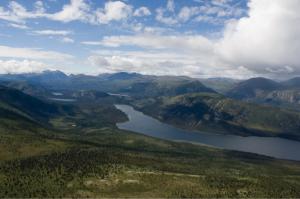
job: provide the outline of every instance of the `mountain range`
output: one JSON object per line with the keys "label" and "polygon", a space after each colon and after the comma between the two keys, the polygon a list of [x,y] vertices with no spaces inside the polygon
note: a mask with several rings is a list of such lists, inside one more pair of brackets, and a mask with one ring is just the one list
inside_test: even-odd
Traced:
{"label": "mountain range", "polygon": [[[102,74],[98,76],[78,75],[67,75],[59,71],[46,71],[39,74],[9,74],[0,76],[0,80],[4,86],[19,90],[29,95],[51,102],[51,99],[65,101],[75,100],[79,102],[88,104],[96,101],[107,104],[114,102],[130,103],[142,111],[166,122],[178,125],[183,128],[188,128],[212,132],[245,135],[277,136],[300,140],[299,115],[298,110],[300,110],[300,91],[299,78],[295,78],[287,81],[279,82],[264,78],[254,78],[244,81],[240,81],[223,78],[214,78],[203,80],[181,76],[155,76],[121,72],[112,74]],[[212,85],[216,89],[223,81],[226,86],[216,90],[222,90],[223,95],[208,86]],[[116,96],[124,96],[121,98]]]}
{"label": "mountain range", "polygon": [[185,77],[163,76],[148,76],[127,73],[107,74],[97,76],[77,75],[65,75],[58,71],[40,74],[1,75],[0,95],[0,198],[65,197],[150,197],[192,198],[209,197],[297,197],[300,192],[298,180],[300,171],[300,167],[297,161],[280,160],[255,154],[219,149],[201,145],[163,140],[119,129],[115,124],[128,120],[125,114],[114,107],[116,103],[132,105],[146,114],[176,126],[196,130],[204,130],[208,133],[236,134],[244,136],[258,135],[263,136],[277,136],[299,141],[299,112],[277,107],[258,104],[230,98],[206,86],[196,79]]}

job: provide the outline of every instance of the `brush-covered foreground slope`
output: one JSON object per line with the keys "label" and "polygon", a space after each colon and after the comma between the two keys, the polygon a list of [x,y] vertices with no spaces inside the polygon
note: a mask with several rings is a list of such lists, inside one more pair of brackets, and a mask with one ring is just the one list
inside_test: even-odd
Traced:
{"label": "brush-covered foreground slope", "polygon": [[189,94],[172,97],[163,97],[156,99],[151,99],[136,101],[133,105],[138,109],[163,121],[169,123],[182,127],[191,129],[204,130],[210,132],[214,132],[230,134],[246,135],[277,136],[300,140],[300,113],[278,108],[247,103],[227,98],[219,94],[205,93],[201,93],[197,94]]}
{"label": "brush-covered foreground slope", "polygon": [[14,131],[0,132],[1,139],[0,144],[1,151],[0,156],[0,198],[14,197],[29,198],[36,197],[78,197],[82,198],[111,197],[142,197],[163,198],[168,197],[172,198],[229,197],[298,197],[300,193],[300,162],[278,160],[257,155],[216,149],[188,144],[164,141],[111,128],[102,128],[80,133],[69,131],[47,131],[47,134],[40,135],[23,129],[15,129]]}
{"label": "brush-covered foreground slope", "polygon": [[[50,131],[47,124],[50,118],[56,116],[63,114],[63,107],[45,102],[25,94],[17,90],[4,87],[0,87],[0,158],[1,162],[18,158],[33,156],[39,154],[43,154],[50,151],[51,153],[64,147],[64,143],[44,137],[43,135],[47,135]],[[2,182],[3,179],[0,177]]]}

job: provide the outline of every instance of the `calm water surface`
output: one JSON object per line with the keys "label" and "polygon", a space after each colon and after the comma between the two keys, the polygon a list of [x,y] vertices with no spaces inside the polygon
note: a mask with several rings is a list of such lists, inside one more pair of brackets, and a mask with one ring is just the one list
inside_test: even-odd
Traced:
{"label": "calm water surface", "polygon": [[49,98],[50,100],[64,102],[75,102],[76,100],[77,99],[73,99],[59,98]]}
{"label": "calm water surface", "polygon": [[161,122],[134,109],[130,106],[126,105],[115,105],[117,109],[122,111],[129,117],[129,121],[122,123],[117,124],[118,128],[132,131],[154,137],[171,140],[183,141],[199,143],[208,145],[220,148],[254,153],[271,156],[276,158],[285,159],[296,160],[300,161],[300,142],[290,140],[281,138],[265,137],[258,137],[254,136],[248,137],[244,137],[232,135],[222,135],[183,130]]}

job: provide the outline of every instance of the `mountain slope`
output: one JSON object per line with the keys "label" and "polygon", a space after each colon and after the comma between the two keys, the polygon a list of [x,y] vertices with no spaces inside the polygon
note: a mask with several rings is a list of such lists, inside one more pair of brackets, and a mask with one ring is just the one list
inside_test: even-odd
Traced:
{"label": "mountain slope", "polygon": [[295,89],[300,89],[300,77],[297,77],[293,78],[289,80],[282,82],[282,84],[290,89],[297,88]]}
{"label": "mountain slope", "polygon": [[62,105],[58,105],[46,102],[26,94],[18,90],[9,88],[0,85],[0,101],[2,113],[1,117],[6,118],[7,111],[14,115],[18,115],[24,117],[33,121],[47,122],[49,118],[63,113],[65,111],[71,111],[71,107],[66,106]]}
{"label": "mountain slope", "polygon": [[226,93],[227,96],[237,99],[246,99],[258,97],[266,92],[268,92],[282,88],[281,84],[269,79],[263,78],[253,78],[248,80],[240,82]]}
{"label": "mountain slope", "polygon": [[239,80],[227,78],[208,78],[206,79],[199,79],[204,85],[215,90],[216,91],[220,93],[225,93],[227,92],[240,82]]}
{"label": "mountain slope", "polygon": [[202,130],[220,133],[244,135],[278,136],[300,140],[300,113],[272,107],[252,104],[230,99],[217,94],[201,93],[199,94],[189,94],[172,97],[163,97],[156,100],[143,100],[135,102],[134,106],[138,109],[150,115],[168,123],[174,124],[180,127],[192,129]]}
{"label": "mountain slope", "polygon": [[188,93],[201,92],[206,92],[215,93],[215,91],[203,85],[200,81],[194,80],[181,80],[176,79],[170,80],[161,79],[157,79],[153,81],[135,83],[130,87],[126,89],[123,89],[122,92],[128,93],[133,96],[138,97],[148,97],[169,96],[174,96]]}
{"label": "mountain slope", "polygon": [[234,99],[244,100],[244,101],[270,105],[280,107],[293,109],[300,110],[300,78],[295,78],[282,82],[276,82],[268,79],[262,78],[254,78],[241,82],[227,92],[226,95]]}

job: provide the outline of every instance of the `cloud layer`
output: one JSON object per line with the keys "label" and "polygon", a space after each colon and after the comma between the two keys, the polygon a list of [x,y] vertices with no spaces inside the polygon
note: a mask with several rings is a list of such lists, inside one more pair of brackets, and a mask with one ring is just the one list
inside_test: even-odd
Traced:
{"label": "cloud layer", "polygon": [[41,62],[34,61],[28,60],[18,61],[20,60],[0,60],[0,74],[4,74],[8,73],[11,74],[30,73],[37,72],[41,72],[44,70],[49,69],[49,67],[45,64]]}
{"label": "cloud layer", "polygon": [[[249,9],[248,15],[239,19],[234,19],[227,22],[225,26],[224,31],[219,39],[212,39],[199,35],[171,35],[149,34],[141,34],[126,36],[108,36],[97,42],[87,42],[84,44],[91,44],[117,48],[127,46],[133,46],[142,48],[141,53],[133,53],[117,54],[112,56],[108,55],[98,55],[100,61],[99,66],[103,69],[122,70],[122,69],[140,72],[152,73],[155,69],[159,73],[184,74],[192,76],[225,76],[244,78],[259,75],[274,77],[296,74],[300,75],[300,61],[299,57],[300,51],[300,1],[296,0],[275,1],[273,0],[252,0],[248,3]],[[182,10],[179,15],[181,19],[187,19],[194,13],[187,10],[185,15]],[[168,3],[167,10],[174,11],[172,2]],[[214,1],[219,4],[223,1]]]}
{"label": "cloud layer", "polygon": [[299,57],[300,51],[300,15],[299,11],[300,7],[300,1],[296,0],[287,0],[283,1],[275,0],[253,0],[249,2],[249,16],[231,22],[227,24],[224,34],[224,36],[218,44],[217,47],[220,51],[221,56],[227,61],[235,65],[244,65],[258,72],[265,73],[281,68],[280,73],[284,72],[289,73],[295,70],[300,71],[300,61]]}
{"label": "cloud layer", "polygon": [[[184,75],[204,77],[223,76],[237,78],[248,78],[254,76],[285,77],[296,75],[300,75],[300,61],[298,57],[300,53],[300,0],[249,0],[247,9],[238,5],[244,1],[226,0],[214,0],[210,1],[194,0],[194,4],[185,4],[170,0],[154,8],[141,5],[135,6],[129,1],[105,1],[101,7],[93,6],[92,1],[82,0],[70,0],[70,2],[64,5],[60,9],[50,12],[43,1],[36,1],[31,11],[15,1],[9,1],[7,8],[0,7],[0,20],[6,21],[7,26],[19,29],[18,31],[25,31],[34,36],[40,36],[56,38],[61,44],[79,47],[81,53],[86,55],[87,72],[89,67],[98,68],[98,72],[130,71],[151,74],[163,74]],[[27,60],[68,60],[73,59],[74,63],[82,61],[67,53],[56,52],[39,48],[22,48],[0,45],[0,57],[14,59],[25,59],[27,65],[33,65]],[[100,27],[102,34],[94,40],[84,40],[76,41],[77,32],[71,29],[63,30],[58,30],[54,28],[36,29],[29,27],[27,22],[31,19],[41,19],[55,23],[61,23],[78,22]],[[200,25],[206,28],[219,27],[219,29],[204,33],[195,28],[186,30],[187,24],[194,26]],[[2,61],[0,64],[7,67],[6,62]],[[147,21],[151,17],[151,26]],[[106,27],[109,31],[105,32]]]}

